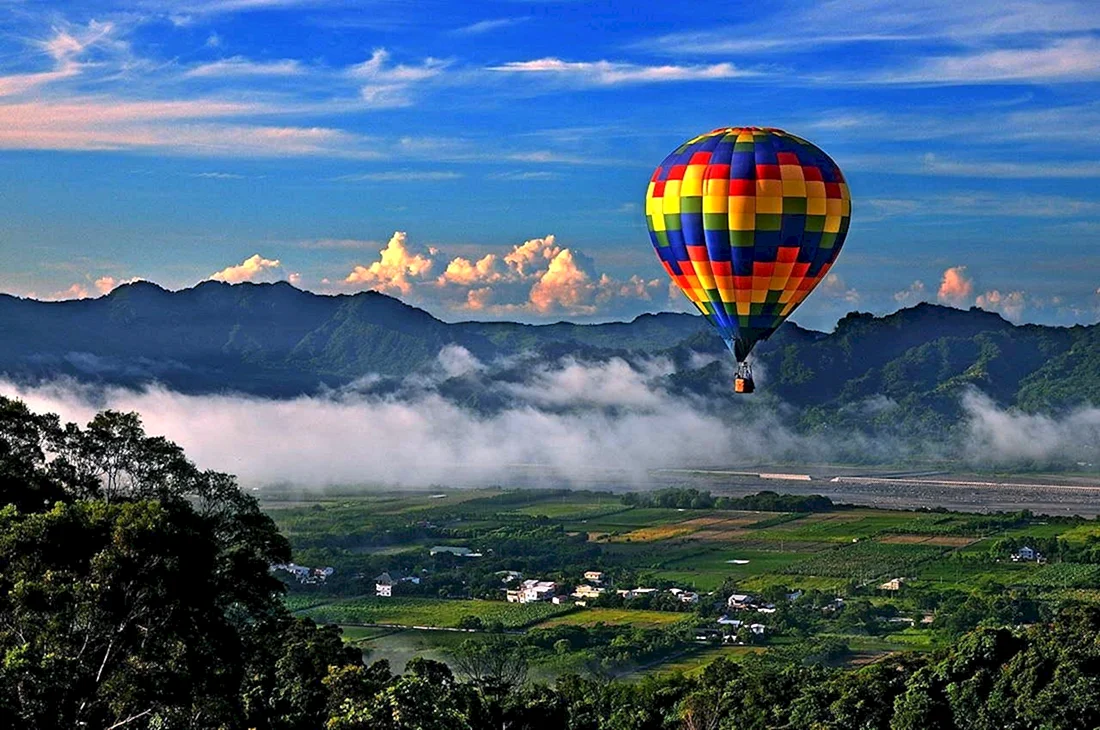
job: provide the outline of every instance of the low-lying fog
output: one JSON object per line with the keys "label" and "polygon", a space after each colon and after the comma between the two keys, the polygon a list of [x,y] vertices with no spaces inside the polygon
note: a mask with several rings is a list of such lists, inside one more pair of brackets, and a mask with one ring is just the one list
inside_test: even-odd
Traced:
{"label": "low-lying fog", "polygon": [[[396,382],[368,376],[345,390],[287,400],[270,400],[238,395],[184,395],[155,385],[141,390],[94,387],[65,380],[30,386],[0,380],[0,394],[25,400],[34,410],[59,413],[64,419],[84,424],[99,410],[139,411],[149,433],[162,434],[182,445],[198,466],[236,473],[245,484],[293,483],[304,486],[359,484],[420,486],[451,483],[458,474],[464,482],[504,483],[517,466],[538,465],[538,471],[557,480],[590,482],[594,470],[614,469],[620,477],[642,483],[649,469],[701,465],[740,465],[770,461],[820,463],[857,455],[888,462],[920,455],[956,458],[963,464],[1010,467],[1017,464],[1095,462],[1100,448],[1100,408],[1081,409],[1057,419],[1002,409],[976,390],[963,395],[964,422],[954,443],[914,443],[900,437],[876,438],[856,433],[841,438],[799,434],[786,426],[790,409],[765,397],[746,398],[723,392],[707,398],[669,393],[664,378],[676,370],[669,360],[583,362],[568,358],[549,363],[515,360],[482,364],[463,348],[449,346],[441,352],[434,368]],[[493,408],[471,406],[469,392],[492,399]],[[897,406],[882,397],[870,405],[879,411]],[[757,381],[766,394],[766,372]]]}

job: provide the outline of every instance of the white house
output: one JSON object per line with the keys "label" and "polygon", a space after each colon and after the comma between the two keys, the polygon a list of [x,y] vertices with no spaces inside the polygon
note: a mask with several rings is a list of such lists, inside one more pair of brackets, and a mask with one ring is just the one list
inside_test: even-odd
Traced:
{"label": "white house", "polygon": [[593,570],[584,572],[584,580],[597,585],[604,583],[604,573],[600,571],[595,571]]}
{"label": "white house", "polygon": [[745,594],[733,594],[728,598],[727,605],[732,610],[750,610],[756,608],[757,604],[757,599],[751,595]]}
{"label": "white house", "polygon": [[645,595],[651,594],[657,592],[658,589],[652,588],[639,587],[632,589],[621,589],[616,591],[616,593],[625,599],[630,600]]}
{"label": "white house", "polygon": [[897,577],[899,578],[894,578],[879,585],[878,587],[880,590],[895,591],[900,591],[904,578]]}
{"label": "white house", "polygon": [[754,635],[763,635],[766,629],[764,625],[759,623],[754,623],[750,624],[744,621],[729,618],[729,616],[723,616],[716,621],[719,625],[727,626],[736,631],[746,625]]}
{"label": "white house", "polygon": [[552,600],[557,590],[557,583],[550,581],[541,581],[530,579],[522,582],[517,589],[510,589],[506,591],[507,602],[520,603],[529,603]]}
{"label": "white house", "polygon": [[698,593],[677,588],[671,588],[668,592],[677,597],[682,603],[693,604],[699,602],[699,597]]}
{"label": "white house", "polygon": [[392,597],[392,593],[394,581],[387,571],[375,578],[376,590],[376,596],[383,597]]}

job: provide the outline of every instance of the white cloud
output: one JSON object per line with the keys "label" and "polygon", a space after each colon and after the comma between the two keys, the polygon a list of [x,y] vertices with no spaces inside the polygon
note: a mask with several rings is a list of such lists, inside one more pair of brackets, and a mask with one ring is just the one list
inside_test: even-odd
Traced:
{"label": "white cloud", "polygon": [[[583,482],[595,474],[616,474],[641,482],[648,480],[647,469],[711,462],[718,452],[731,460],[757,460],[765,456],[816,452],[814,444],[802,442],[766,416],[741,419],[734,427],[649,383],[655,375],[667,371],[667,366],[635,367],[621,361],[589,366],[571,361],[544,365],[528,388],[500,390],[513,404],[492,415],[477,414],[447,400],[429,387],[417,388],[401,399],[350,393],[328,396],[273,400],[229,395],[189,396],[154,387],[136,391],[111,388],[96,392],[60,383],[28,388],[0,381],[0,393],[22,398],[35,410],[61,413],[64,418],[85,422],[100,408],[140,412],[149,434],[162,434],[181,445],[200,467],[234,472],[246,485],[293,484],[308,487],[342,484],[422,486],[442,482],[458,485],[507,481],[517,468],[538,478]],[[477,372],[476,362],[451,349],[439,362],[440,372]],[[667,442],[669,433],[677,434],[676,449],[655,449],[652,444]],[[284,438],[290,423],[295,427],[295,439]]]}
{"label": "white cloud", "polygon": [[820,284],[819,289],[824,296],[841,300],[851,305],[855,305],[859,303],[861,297],[858,291],[854,287],[849,287],[841,277],[834,273],[829,273]]}
{"label": "white cloud", "polygon": [[[894,460],[913,452],[941,454],[956,449],[968,462],[978,464],[1063,463],[1100,458],[1100,408],[1084,408],[1057,418],[1002,409],[977,391],[963,396],[965,439],[943,444],[915,444],[851,433],[842,438],[794,434],[769,408],[751,408],[724,399],[720,409],[709,408],[707,400],[666,392],[659,383],[674,368],[667,361],[586,363],[570,359],[532,364],[524,384],[493,382],[489,366],[460,348],[444,348],[430,377],[417,376],[396,397],[370,394],[375,377],[364,377],[355,388],[329,395],[275,400],[229,394],[185,396],[154,385],[140,390],[89,387],[63,381],[29,386],[0,381],[0,394],[24,400],[34,411],[59,413],[64,419],[85,423],[101,408],[140,412],[148,432],[177,441],[200,467],[236,473],[246,486],[289,484],[308,488],[339,484],[377,488],[445,483],[458,486],[546,479],[590,484],[593,475],[647,482],[649,470],[712,464],[730,466],[764,462],[825,463],[843,453]],[[476,413],[442,397],[433,385],[448,377],[471,377],[504,399],[506,405],[491,414]],[[870,411],[896,407],[887,399],[870,399],[863,407]],[[669,444],[669,434],[675,434],[675,448],[654,448],[654,444]],[[295,438],[284,438],[292,426]]]}
{"label": "white cloud", "polygon": [[893,296],[894,301],[903,306],[911,306],[920,302],[927,301],[927,294],[926,287],[923,281],[915,280],[910,286],[903,290],[895,293]]}
{"label": "white cloud", "polygon": [[648,66],[630,63],[601,60],[592,62],[572,62],[553,57],[548,57],[529,61],[511,62],[489,68],[493,72],[543,76],[575,85],[588,86],[610,86],[628,84],[715,80],[757,75],[755,72],[739,69],[728,62],[708,65],[670,65]]}
{"label": "white cloud", "polygon": [[451,64],[450,61],[430,57],[423,60],[419,65],[391,64],[389,52],[384,49],[376,49],[368,60],[349,68],[346,73],[351,78],[364,83],[360,89],[360,98],[372,107],[385,108],[410,106],[413,102],[413,90],[420,84],[440,77]]}
{"label": "white cloud", "polygon": [[1100,40],[1090,37],[1064,38],[1030,48],[1000,48],[927,59],[908,71],[894,72],[872,77],[873,81],[886,83],[927,84],[962,84],[1018,82],[1070,82],[1100,79]]}
{"label": "white cloud", "polygon": [[272,61],[255,61],[239,56],[235,56],[199,65],[187,71],[184,75],[189,78],[220,78],[236,76],[297,76],[303,74],[305,70],[299,61],[292,59],[284,59]]}
{"label": "white cloud", "polygon": [[977,391],[971,391],[964,396],[963,403],[967,416],[968,438],[966,455],[974,462],[982,464],[1061,463],[1083,460],[1095,462],[1100,456],[1100,408],[1080,408],[1059,418],[1041,414],[1029,414],[1014,410],[1003,410],[985,395]]}
{"label": "white cloud", "polygon": [[443,375],[448,378],[461,377],[484,370],[485,366],[472,354],[466,348],[456,345],[447,345],[440,352],[438,356],[438,362],[443,371]]}
{"label": "white cloud", "polygon": [[276,259],[267,259],[255,253],[240,264],[230,266],[211,275],[208,279],[234,284],[243,282],[276,281],[282,279],[282,263]]}
{"label": "white cloud", "polygon": [[335,181],[348,182],[416,182],[454,180],[462,178],[464,174],[454,171],[426,170],[390,170],[375,172],[344,175],[334,178]]}
{"label": "white cloud", "polygon": [[[638,44],[639,48],[679,55],[788,53],[808,50],[825,45],[889,44],[896,48],[907,43],[942,41],[973,45],[1014,36],[1077,34],[1100,29],[1100,12],[1091,0],[974,0],[965,4],[950,0],[826,0],[792,7],[774,5],[771,16],[763,15],[760,20],[704,31],[679,32],[645,40]],[[821,33],[790,33],[789,28],[817,28]]]}
{"label": "white cloud", "polygon": [[521,23],[525,22],[530,18],[522,17],[515,17],[511,18],[503,18],[483,20],[455,29],[452,33],[456,35],[479,35],[514,26]]}
{"label": "white cloud", "polygon": [[1036,178],[1100,178],[1100,162],[1093,161],[1067,162],[1048,161],[1032,163],[996,161],[959,161],[944,159],[932,153],[927,153],[922,158],[922,170],[925,174],[949,176],[989,178]]}
{"label": "white cloud", "polygon": [[1018,290],[1002,293],[998,290],[994,289],[980,295],[975,299],[975,304],[985,310],[998,312],[1002,314],[1008,319],[1017,322],[1021,320],[1023,313],[1027,306],[1027,300],[1024,292]]}

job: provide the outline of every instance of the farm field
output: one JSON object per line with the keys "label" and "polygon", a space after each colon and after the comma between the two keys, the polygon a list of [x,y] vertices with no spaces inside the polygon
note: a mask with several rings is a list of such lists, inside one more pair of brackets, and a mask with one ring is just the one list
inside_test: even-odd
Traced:
{"label": "farm field", "polygon": [[[1049,611],[1071,602],[1100,603],[1100,562],[1088,551],[1100,537],[1100,523],[1079,518],[1037,517],[1024,512],[988,515],[821,505],[799,511],[797,501],[771,499],[774,509],[760,509],[752,501],[725,509],[655,506],[604,492],[486,489],[465,492],[441,489],[437,492],[311,496],[298,505],[282,496],[269,512],[292,542],[298,564],[334,567],[332,577],[320,586],[292,586],[285,604],[298,615],[343,627],[345,637],[372,657],[389,659],[398,667],[414,655],[446,661],[455,647],[468,640],[487,641],[500,629],[510,642],[538,636],[541,645],[528,647],[533,674],[548,679],[565,672],[599,672],[635,678],[659,672],[695,672],[718,657],[737,658],[826,641],[831,662],[864,663],[901,650],[929,651],[950,641],[951,633],[980,619],[983,602],[1024,601],[1023,613],[1004,614],[1006,622],[1027,622],[1044,603]],[[717,622],[733,592],[753,595],[769,612],[730,613],[733,619],[765,626],[749,647]],[[554,582],[562,602],[506,603],[503,592],[525,578]],[[568,596],[592,569],[603,573],[607,592],[584,607],[571,605]],[[1010,560],[1011,550],[1030,543],[1048,553],[1043,562]],[[375,578],[383,573],[393,577],[395,597],[375,597]],[[668,590],[674,588],[699,592],[701,598],[687,610]],[[434,544],[466,548],[477,557],[428,554]],[[613,589],[651,587],[641,598],[623,599]],[[882,590],[880,583],[901,578],[899,590]],[[726,634],[727,643],[715,646],[714,631]]]}
{"label": "farm field", "polygon": [[347,599],[313,606],[297,612],[320,622],[347,625],[362,625],[375,624],[420,627],[457,628],[460,621],[467,616],[474,616],[485,622],[499,621],[507,629],[521,628],[572,610],[572,607],[558,606],[546,602],[527,604],[514,604],[501,601],[469,600],[446,600],[426,598],[386,598],[368,597]]}
{"label": "farm field", "polygon": [[659,611],[604,608],[591,608],[553,617],[536,624],[533,628],[547,628],[563,625],[570,625],[591,627],[598,624],[632,626],[639,628],[656,628],[680,622],[691,617],[686,614],[673,612]]}

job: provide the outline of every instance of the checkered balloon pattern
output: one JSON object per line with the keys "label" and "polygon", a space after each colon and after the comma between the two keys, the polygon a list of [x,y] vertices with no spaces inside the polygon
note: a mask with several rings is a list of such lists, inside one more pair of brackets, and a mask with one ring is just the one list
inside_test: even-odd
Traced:
{"label": "checkered balloon pattern", "polygon": [[739,362],[744,360],[757,342],[767,338],[825,277],[843,246],[849,226],[851,205],[848,186],[838,166],[821,150],[805,140],[775,128],[735,127],[717,129],[689,140],[670,154],[653,173],[646,196],[646,215],[651,240],[668,275],[717,329]]}

